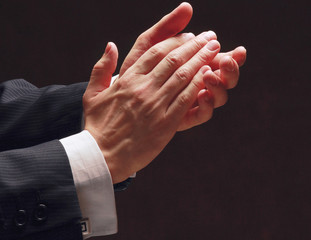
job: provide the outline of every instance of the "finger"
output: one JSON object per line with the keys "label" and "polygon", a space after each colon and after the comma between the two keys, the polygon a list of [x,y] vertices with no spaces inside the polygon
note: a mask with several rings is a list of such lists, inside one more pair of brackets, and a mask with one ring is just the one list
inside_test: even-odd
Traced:
{"label": "finger", "polygon": [[100,92],[104,90],[110,86],[112,75],[116,69],[118,56],[118,52],[117,48],[115,44],[111,42],[109,42],[106,47],[104,55],[101,58],[94,66],[91,74],[90,81],[88,85],[86,93],[90,93],[93,95],[95,95]]}
{"label": "finger", "polygon": [[[208,63],[216,56],[220,49],[220,45],[217,40],[212,40],[205,46],[194,56],[187,62],[182,66],[178,68],[175,72],[163,85],[159,91],[165,97],[162,97],[163,101],[166,101],[166,104],[172,102],[177,95],[186,87],[193,78],[197,71],[203,66]],[[192,81],[192,83],[196,83],[196,81]]]}
{"label": "finger", "polygon": [[223,57],[228,56],[232,57],[237,63],[239,66],[243,66],[246,60],[246,57],[247,53],[245,48],[241,46],[229,52],[221,53],[220,53],[216,56],[210,64],[211,67],[214,71],[219,69],[220,65],[220,62]]}
{"label": "finger", "polygon": [[220,79],[223,85],[227,89],[231,89],[235,87],[237,85],[239,77],[239,67],[237,63],[233,58],[229,56],[224,56],[220,61],[220,69],[216,71],[220,72],[219,73]]}
{"label": "finger", "polygon": [[[212,31],[208,31],[203,33],[176,49],[172,51],[154,68],[150,74],[151,78],[154,79],[154,85],[159,87],[163,85],[167,80],[174,72],[188,61],[190,62],[186,66],[190,76],[186,76],[190,81],[195,74],[203,65],[207,64],[204,60],[208,61],[208,59],[213,57],[217,54],[214,54],[216,50],[219,51],[219,43],[215,40],[210,40],[216,38],[216,34]],[[176,74],[178,78],[183,78],[185,68],[181,68]],[[203,60],[201,64],[196,63],[201,60]],[[191,58],[195,55],[196,55],[192,60]]]}
{"label": "finger", "polygon": [[166,111],[167,118],[173,120],[171,121],[175,124],[179,124],[176,126],[182,125],[180,129],[186,129],[193,124],[192,119],[188,117],[184,118],[187,114],[188,111],[196,100],[199,92],[205,87],[203,79],[204,76],[206,71],[209,71],[207,67],[203,66],[195,75],[189,84],[172,102],[168,107]]}
{"label": "finger", "polygon": [[227,102],[228,98],[227,92],[225,87],[222,83],[220,78],[213,72],[210,70],[209,70],[205,72],[203,76],[203,80],[206,88],[207,89],[213,93],[214,101],[214,108],[216,108],[222,106]]}
{"label": "finger", "polygon": [[[211,70],[210,66],[209,65],[205,65],[204,67],[203,65],[204,73],[209,70]],[[194,108],[198,106],[198,97],[195,102],[193,104],[191,108]],[[205,90],[205,85],[204,88]]]}
{"label": "finger", "polygon": [[239,46],[241,47],[238,47],[234,50],[233,50],[232,54],[232,58],[237,62],[239,66],[243,66],[245,62],[247,57],[247,53],[246,49],[243,46]]}
{"label": "finger", "polygon": [[184,33],[173,37],[172,37],[161,42],[150,48],[146,53],[141,56],[137,62],[135,69],[135,73],[140,74],[146,74],[150,72],[167,54],[176,48],[180,46],[186,42],[194,38],[194,34],[190,33]]}
{"label": "finger", "polygon": [[181,124],[179,126],[178,131],[182,131],[193,127],[201,124],[207,121],[212,118],[214,106],[213,99],[213,95],[211,91],[204,89],[202,89],[198,94],[197,100],[199,105],[195,107],[190,109],[187,113],[182,120]]}
{"label": "finger", "polygon": [[192,16],[192,6],[188,3],[182,3],[175,9],[172,12],[165,16],[157,23],[152,27],[140,35],[125,60],[120,70],[120,76],[131,66],[135,63],[137,59],[151,47],[156,44],[170,37],[174,36],[185,28],[189,22]]}

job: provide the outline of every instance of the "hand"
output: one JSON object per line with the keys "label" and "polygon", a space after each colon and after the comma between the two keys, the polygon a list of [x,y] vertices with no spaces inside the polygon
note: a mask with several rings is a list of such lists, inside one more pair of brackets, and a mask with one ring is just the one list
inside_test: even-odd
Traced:
{"label": "hand", "polygon": [[[163,18],[157,23],[138,37],[134,45],[121,66],[119,77],[121,77],[127,69],[133,65],[146,51],[156,44],[168,38],[176,35],[186,27],[191,19],[193,10],[189,3],[183,3],[174,10]],[[239,66],[243,65],[246,59],[246,51],[244,47],[239,47],[234,50],[226,53],[219,53],[210,64],[210,65],[217,76],[210,76],[206,77],[206,87],[215,92],[214,107],[218,107],[224,105],[227,100],[227,94],[226,89],[230,89],[237,85],[239,77]],[[209,107],[203,99],[206,94],[203,89],[197,97],[196,104],[189,110],[178,129],[180,131],[188,129],[192,127],[203,123],[210,119],[211,115]],[[207,83],[212,81],[217,82],[217,87]],[[211,33],[211,39],[216,39],[216,35],[212,36]],[[207,73],[207,75],[211,75],[211,73]]]}
{"label": "hand", "polygon": [[[178,131],[182,131],[190,128],[194,126],[199,125],[207,121],[212,117],[212,112],[210,102],[206,102],[204,99],[206,98],[208,94],[213,94],[213,108],[219,107],[225,104],[228,98],[227,93],[227,89],[234,88],[237,84],[239,77],[239,66],[241,66],[245,63],[246,57],[246,49],[243,47],[238,47],[232,51],[225,53],[218,53],[211,63],[209,64],[210,68],[206,69],[204,76],[204,80],[205,86],[198,94],[196,103],[191,107],[185,116],[178,129]],[[209,93],[208,93],[205,89],[209,89]]]}
{"label": "hand", "polygon": [[[117,49],[113,42],[109,44],[102,58],[94,67],[88,87],[83,98],[85,122],[85,129],[89,131],[97,142],[105,157],[114,183],[121,182],[133,173],[138,171],[150,163],[162,150],[173,137],[186,113],[194,103],[200,90],[205,87],[203,80],[204,73],[209,67],[203,65],[210,63],[220,50],[219,42],[210,38],[215,35],[210,32],[206,32],[194,38],[192,34],[184,34],[164,40],[149,49],[110,87],[111,76],[115,69],[117,60]],[[210,105],[212,106],[212,97],[209,97]]]}

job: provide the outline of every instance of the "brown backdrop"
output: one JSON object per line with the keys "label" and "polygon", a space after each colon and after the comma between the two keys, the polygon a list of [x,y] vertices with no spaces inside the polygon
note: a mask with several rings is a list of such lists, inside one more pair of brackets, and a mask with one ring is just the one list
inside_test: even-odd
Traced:
{"label": "brown backdrop", "polygon": [[[238,45],[244,45],[248,50],[247,64],[241,70],[240,82],[237,88],[229,93],[230,99],[226,106],[216,110],[213,119],[203,125],[178,134],[153,163],[138,174],[135,181],[128,190],[116,195],[119,223],[119,233],[113,236],[101,237],[96,239],[152,239],[237,239],[242,240],[307,239],[311,239],[310,150],[310,116],[310,54],[306,54],[310,49],[310,1],[280,1],[262,0],[250,1],[200,0],[191,2],[194,8],[194,17],[187,30],[196,33],[211,29],[217,33],[224,50],[229,50]],[[180,3],[174,0],[142,1],[41,1],[0,1],[0,81],[21,77],[39,86],[51,84],[66,84],[87,80],[92,66],[101,55],[107,42],[112,40],[119,46],[121,62],[139,34]]]}

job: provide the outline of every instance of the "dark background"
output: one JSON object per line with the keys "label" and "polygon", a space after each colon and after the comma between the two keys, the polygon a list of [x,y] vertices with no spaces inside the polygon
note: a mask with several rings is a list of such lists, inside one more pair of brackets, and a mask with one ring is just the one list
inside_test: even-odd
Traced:
{"label": "dark background", "polygon": [[[225,106],[215,111],[213,119],[201,126],[177,134],[167,147],[151,165],[137,174],[137,178],[127,191],[116,194],[119,225],[119,234],[96,239],[158,239],[237,239],[241,240],[272,239],[311,239],[310,134],[310,57],[310,1],[248,1],[201,0],[191,1],[195,13],[187,30],[196,34],[209,29],[215,30],[225,52],[239,45],[244,45],[248,51],[248,59],[241,71],[240,81],[237,88],[229,92],[230,100]],[[143,1],[0,1],[0,81],[16,78],[24,78],[38,86],[53,84],[68,84],[80,81],[87,81],[93,65],[100,57],[108,41],[114,41],[119,47],[121,63],[138,35],[181,2],[173,0]]]}

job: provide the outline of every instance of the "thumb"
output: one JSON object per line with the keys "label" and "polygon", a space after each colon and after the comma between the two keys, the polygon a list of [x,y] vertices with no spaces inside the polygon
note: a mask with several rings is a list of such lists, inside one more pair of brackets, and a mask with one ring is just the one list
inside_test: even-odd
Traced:
{"label": "thumb", "polygon": [[94,96],[106,89],[110,86],[112,75],[116,69],[118,56],[118,52],[117,48],[115,44],[111,42],[109,42],[106,47],[104,55],[101,58],[94,66],[91,75],[88,87],[87,88],[87,92],[93,96]]}

